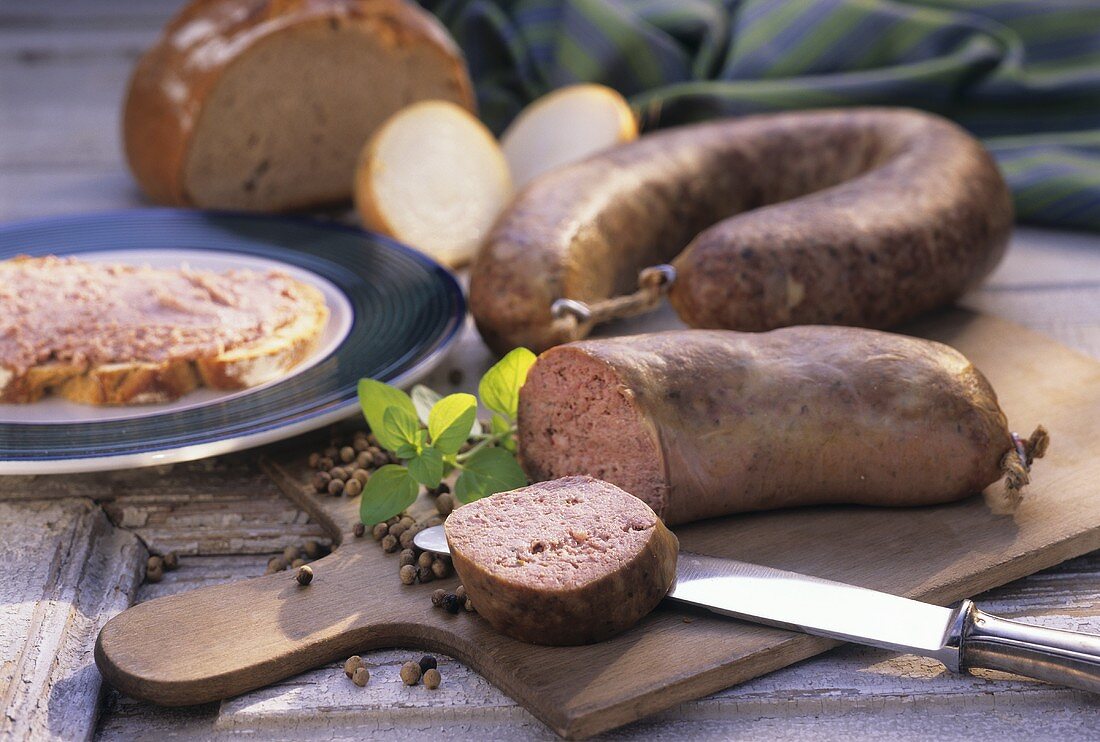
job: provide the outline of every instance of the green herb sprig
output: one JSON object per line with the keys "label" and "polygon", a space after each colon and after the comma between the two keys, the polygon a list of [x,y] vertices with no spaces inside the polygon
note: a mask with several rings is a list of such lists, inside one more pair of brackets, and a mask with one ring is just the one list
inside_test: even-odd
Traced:
{"label": "green herb sprig", "polygon": [[[495,493],[524,486],[528,481],[516,459],[516,421],[519,392],[536,355],[524,348],[517,348],[509,353],[485,373],[479,383],[478,394],[484,407],[493,413],[486,431],[477,419],[478,400],[472,394],[460,393],[443,396],[424,386],[414,386],[410,395],[390,385],[370,379],[360,379],[358,386],[358,398],[366,420],[380,445],[393,453],[402,463],[383,466],[372,475],[361,494],[360,519],[367,526],[382,522],[406,509],[416,499],[421,485],[432,489],[457,468],[460,472],[454,487],[454,496],[464,504]],[[473,441],[472,445],[462,450],[467,441]]]}

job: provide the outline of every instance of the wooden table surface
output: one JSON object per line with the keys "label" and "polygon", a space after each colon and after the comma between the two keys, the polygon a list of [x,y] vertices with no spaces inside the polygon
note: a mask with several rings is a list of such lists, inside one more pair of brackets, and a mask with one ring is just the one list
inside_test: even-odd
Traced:
{"label": "wooden table surface", "polygon": [[[99,475],[0,478],[0,664],[0,736],[111,739],[221,737],[343,739],[422,734],[445,738],[544,739],[553,736],[541,724],[465,666],[442,659],[443,686],[434,693],[401,685],[396,668],[419,653],[412,648],[369,653],[373,679],[364,690],[351,685],[334,665],[222,703],[184,709],[165,710],[102,690],[90,651],[99,626],[132,602],[262,573],[269,557],[287,545],[323,536],[321,529],[278,493],[247,454],[167,468]],[[72,2],[7,0],[0,7],[0,221],[144,205],[123,164],[117,135],[119,106],[130,67],[178,4],[167,0]],[[609,735],[617,740],[672,736],[699,738],[848,739],[853,737],[1063,739],[1094,737],[1100,726],[1100,698],[994,673],[973,677],[953,677],[929,659],[846,645],[820,657],[682,706]],[[1032,327],[1100,360],[1100,237],[1020,228],[1003,266],[965,304]],[[1100,556],[1099,551],[979,597],[989,611],[1053,626],[1100,632]],[[470,388],[490,358],[471,332],[428,383],[450,391],[449,369],[465,371],[458,388]],[[182,566],[158,584],[139,584],[143,563],[149,550],[180,552]]]}

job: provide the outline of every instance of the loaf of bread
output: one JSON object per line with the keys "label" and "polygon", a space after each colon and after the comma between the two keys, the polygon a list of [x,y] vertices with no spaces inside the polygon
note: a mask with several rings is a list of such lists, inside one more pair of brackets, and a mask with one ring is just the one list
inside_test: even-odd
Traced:
{"label": "loaf of bread", "polygon": [[443,99],[474,109],[473,93],[461,52],[433,16],[405,0],[193,0],[170,22],[160,39],[139,61],[130,84],[123,116],[124,142],[128,163],[143,191],[154,201],[170,205],[267,211],[299,209],[350,199],[356,158],[372,131],[398,109],[418,100]]}
{"label": "loaf of bread", "polygon": [[553,645],[574,645],[601,641],[629,628],[658,605],[669,590],[675,576],[678,541],[645,503],[611,484],[589,477],[568,477],[490,496],[459,508],[446,521],[445,530],[454,565],[476,610],[500,632],[525,642]]}
{"label": "loaf of bread", "polygon": [[0,263],[0,371],[0,402],[32,403],[51,391],[78,403],[98,405],[144,404],[170,401],[202,385],[224,390],[245,389],[277,378],[305,359],[320,341],[329,313],[320,290],[281,273],[240,270],[217,273],[186,268],[170,269],[82,262],[71,258],[18,258]]}

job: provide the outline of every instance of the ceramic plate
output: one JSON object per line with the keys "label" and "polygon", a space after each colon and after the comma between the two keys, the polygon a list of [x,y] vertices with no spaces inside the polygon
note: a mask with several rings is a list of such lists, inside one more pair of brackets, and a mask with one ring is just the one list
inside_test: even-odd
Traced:
{"label": "ceramic plate", "polygon": [[0,474],[64,473],[145,466],[208,457],[267,443],[318,428],[357,412],[356,383],[363,375],[405,385],[434,367],[456,336],[466,311],[461,289],[452,275],[426,257],[388,239],[351,228],[305,219],[173,210],[143,210],[23,222],[0,227],[0,260],[19,255],[72,255],[84,260],[172,267],[186,263],[195,269],[279,269],[323,292],[331,314],[317,351],[279,380],[242,391],[223,392],[202,388],[168,404],[109,407],[82,406],[53,396],[32,404],[0,404]]}

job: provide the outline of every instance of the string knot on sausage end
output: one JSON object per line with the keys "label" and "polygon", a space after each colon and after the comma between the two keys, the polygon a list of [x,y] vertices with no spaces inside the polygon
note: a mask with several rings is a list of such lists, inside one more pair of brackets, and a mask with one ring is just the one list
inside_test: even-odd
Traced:
{"label": "string knot on sausage end", "polygon": [[1015,433],[1011,433],[1015,448],[1005,453],[1000,466],[1005,475],[1005,492],[1006,504],[1011,508],[1017,507],[1022,499],[1022,490],[1030,481],[1030,469],[1035,459],[1043,457],[1049,447],[1050,437],[1048,431],[1040,424],[1025,441]]}
{"label": "string knot on sausage end", "polygon": [[639,274],[639,289],[631,294],[613,297],[600,301],[589,303],[567,298],[559,298],[551,305],[551,317],[570,340],[577,340],[586,336],[595,325],[616,319],[621,319],[645,313],[654,309],[669,290],[676,279],[676,272],[674,266],[663,264],[645,268]]}

